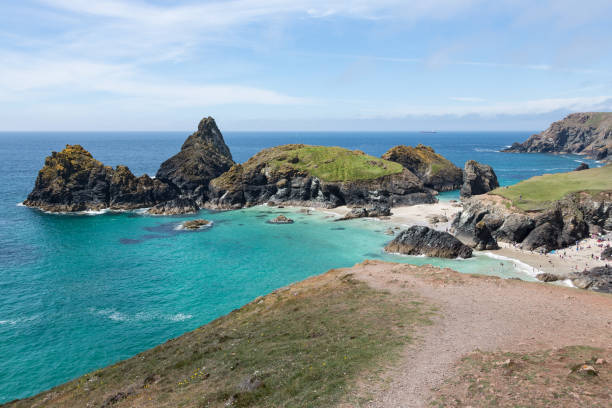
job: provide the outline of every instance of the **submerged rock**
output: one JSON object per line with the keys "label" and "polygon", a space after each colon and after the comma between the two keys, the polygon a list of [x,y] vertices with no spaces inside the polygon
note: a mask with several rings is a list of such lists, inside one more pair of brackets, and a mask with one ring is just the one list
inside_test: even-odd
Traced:
{"label": "submerged rock", "polygon": [[212,226],[213,222],[208,220],[202,219],[197,219],[193,220],[185,221],[182,225],[183,228],[189,230],[196,230],[201,229],[208,228]]}
{"label": "submerged rock", "polygon": [[415,147],[401,145],[393,147],[382,156],[382,158],[388,160],[399,163],[414,174],[423,181],[424,186],[439,191],[449,191],[461,188],[463,177],[462,170],[456,166],[450,161],[434,151],[430,146],[420,144]]}
{"label": "submerged rock", "polygon": [[280,215],[273,219],[268,221],[268,223],[275,224],[290,224],[294,223],[294,220],[291,219],[281,214],[282,215]]}
{"label": "submerged rock", "polygon": [[409,255],[424,255],[433,257],[452,258],[468,258],[472,256],[472,249],[463,244],[449,233],[439,231],[423,226],[417,226],[415,225],[403,231],[386,246],[385,251],[393,253],[399,253]]}
{"label": "submerged rock", "polygon": [[473,160],[470,160],[465,163],[463,174],[463,184],[460,193],[461,197],[468,197],[474,195],[484,194],[500,186],[499,185],[496,175],[491,166],[479,163]]}
{"label": "submerged rock", "polygon": [[194,199],[199,205],[206,201],[209,181],[229,170],[234,163],[229,149],[226,144],[221,133],[212,117],[207,117],[200,121],[197,131],[187,138],[182,146],[181,151],[169,159],[162,163],[156,175],[158,179],[171,183],[179,189],[182,195]]}
{"label": "submerged rock", "polygon": [[60,152],[52,152],[51,156],[46,158],[44,166],[39,172],[34,188],[25,201],[25,205],[53,212],[68,212],[105,209],[126,210],[153,206],[161,202],[172,199],[178,195],[178,191],[173,186],[158,179],[152,179],[146,175],[139,177],[134,176],[126,166],[118,166],[114,169],[109,166],[105,166],[80,145],[66,145],[65,149]]}

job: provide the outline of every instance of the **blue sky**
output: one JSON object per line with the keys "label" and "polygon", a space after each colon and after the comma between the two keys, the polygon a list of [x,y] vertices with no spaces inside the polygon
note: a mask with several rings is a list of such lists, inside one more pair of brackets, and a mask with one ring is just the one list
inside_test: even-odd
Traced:
{"label": "blue sky", "polygon": [[612,109],[612,0],[501,0],[491,1],[469,0],[354,0],[232,0],[228,1],[110,0],[23,0],[2,2],[0,6],[0,130],[185,130],[194,128],[200,117],[214,115],[223,130],[537,130],[573,111]]}

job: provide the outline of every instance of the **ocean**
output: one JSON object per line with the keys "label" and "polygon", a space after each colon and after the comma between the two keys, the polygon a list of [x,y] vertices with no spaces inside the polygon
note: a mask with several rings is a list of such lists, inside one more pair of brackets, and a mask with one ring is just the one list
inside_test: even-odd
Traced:
{"label": "ocean", "polygon": [[[383,233],[386,227],[382,222],[358,220],[334,224],[325,213],[306,215],[295,210],[260,207],[228,212],[203,211],[196,217],[154,217],[135,212],[88,215],[52,215],[17,205],[25,199],[46,156],[53,150],[59,151],[67,144],[80,144],[106,165],[126,164],[137,175],[144,173],[154,175],[160,163],[177,152],[189,132],[5,132],[0,134],[0,323],[0,402],[26,397],[135,354],[202,325],[275,289],[334,268],[351,266],[368,258],[451,267],[460,271],[531,279],[518,264],[481,255],[468,260],[447,260],[419,257],[405,257],[383,254],[382,247],[391,238]],[[534,132],[443,132],[432,134],[409,132],[224,132],[235,161],[242,162],[265,147],[293,143],[341,146],[379,156],[397,144],[427,144],[462,168],[468,158],[492,165],[502,185],[510,185],[535,175],[573,170],[581,160],[595,166],[594,162],[573,155],[501,154],[499,149],[524,139]],[[183,220],[203,217],[214,221],[213,228],[193,233],[176,229]],[[285,213],[297,221],[290,225],[272,225],[265,222],[279,213]],[[458,192],[447,192],[440,197],[446,200],[458,197]]]}

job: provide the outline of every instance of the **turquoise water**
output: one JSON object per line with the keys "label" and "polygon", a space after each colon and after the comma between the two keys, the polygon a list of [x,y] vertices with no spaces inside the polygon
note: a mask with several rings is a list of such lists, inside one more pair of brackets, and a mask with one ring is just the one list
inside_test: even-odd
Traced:
{"label": "turquoise water", "polygon": [[[101,215],[51,215],[18,206],[32,187],[36,173],[51,150],[60,150],[65,143],[81,143],[99,159],[110,165],[125,163],[137,174],[154,173],[160,162],[178,150],[188,132],[166,133],[0,133],[0,170],[4,176],[0,187],[0,402],[31,395],[92,370],[131,356],[208,322],[271,290],[336,267],[350,266],[367,259],[380,259],[419,264],[430,263],[468,272],[527,277],[512,262],[483,257],[466,260],[447,260],[386,255],[381,250],[390,237],[382,233],[388,227],[385,223],[360,220],[338,223],[322,214],[305,215],[290,209],[273,209],[262,207],[230,212],[211,213],[204,211],[198,215],[215,221],[213,229],[194,232],[180,231],[175,228],[188,217],[155,217],[132,213],[108,213]],[[226,137],[236,160],[243,161],[263,147],[292,142],[339,145],[379,155],[395,144],[429,143],[458,164],[470,158],[492,164],[503,183],[507,184],[544,172],[565,171],[575,167],[577,158],[568,156],[499,154],[494,150],[526,137],[530,133],[456,134],[421,135],[410,133],[292,133],[227,133]],[[280,212],[288,213],[297,223],[289,225],[272,225],[265,222]]]}

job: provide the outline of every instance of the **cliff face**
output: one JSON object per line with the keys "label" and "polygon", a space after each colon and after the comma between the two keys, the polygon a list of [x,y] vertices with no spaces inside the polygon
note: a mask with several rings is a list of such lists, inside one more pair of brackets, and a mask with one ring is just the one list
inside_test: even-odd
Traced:
{"label": "cliff face", "polygon": [[270,202],[314,205],[325,207],[333,207],[341,205],[363,205],[377,203],[383,203],[389,205],[430,203],[436,200],[432,191],[424,188],[423,184],[414,174],[397,164],[366,155],[360,152],[334,147],[298,145],[287,145],[263,150],[243,164],[234,165],[229,171],[210,182],[208,206],[215,208],[236,208]]}
{"label": "cliff face", "polygon": [[424,186],[439,191],[448,191],[461,188],[463,178],[462,170],[441,155],[436,153],[433,148],[420,144],[415,147],[401,145],[393,147],[382,156],[383,159],[395,162],[400,164],[413,173],[424,182]]}
{"label": "cliff face", "polygon": [[571,114],[562,120],[555,122],[545,131],[531,136],[524,143],[515,143],[509,148],[502,151],[506,152],[545,152],[586,154],[596,159],[607,159],[612,153],[612,112],[589,112]]}
{"label": "cliff face", "polygon": [[194,199],[199,205],[205,201],[209,182],[229,169],[234,163],[230,152],[213,118],[208,117],[201,120],[197,131],[187,138],[179,153],[162,163],[156,175],[158,179],[171,183],[179,188],[182,195]]}
{"label": "cliff face", "polygon": [[580,193],[572,193],[562,199],[551,203],[547,209],[535,212],[523,213],[507,207],[499,200],[493,199],[488,195],[473,197],[465,201],[462,212],[458,213],[453,222],[452,227],[457,237],[468,245],[475,246],[480,242],[479,233],[485,226],[496,240],[521,245],[523,249],[548,251],[573,245],[576,241],[589,236],[590,231],[598,229],[612,229],[612,192],[608,191],[596,194]]}
{"label": "cliff face", "polygon": [[79,145],[67,145],[65,149],[60,152],[53,152],[51,156],[46,158],[44,166],[39,172],[34,188],[23,204],[53,212],[64,212],[90,210],[97,210],[105,208],[118,209],[130,209],[148,207],[175,197],[179,194],[174,187],[156,179],[152,179],[146,175],[136,178],[126,166],[118,166],[114,169],[94,159],[91,154]]}

